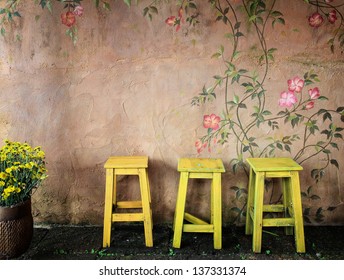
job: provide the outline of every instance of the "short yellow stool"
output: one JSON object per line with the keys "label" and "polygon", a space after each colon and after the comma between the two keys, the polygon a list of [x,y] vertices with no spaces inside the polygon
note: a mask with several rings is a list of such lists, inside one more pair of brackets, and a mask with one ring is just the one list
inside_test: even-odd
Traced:
{"label": "short yellow stool", "polygon": [[[152,247],[153,243],[152,226],[153,228],[152,218],[150,190],[147,170],[148,166],[148,157],[144,156],[122,156],[118,157],[110,157],[106,162],[104,166],[106,170],[106,181],[105,196],[104,217],[103,247],[110,247],[112,222],[122,222],[143,221],[144,223],[145,242],[147,247]],[[137,201],[117,201],[116,196],[116,175],[138,175],[141,195],[141,200]],[[131,209],[142,209],[142,211],[137,213],[116,213],[115,211],[120,208]]]}
{"label": "short yellow stool", "polygon": [[[299,253],[305,253],[305,247],[303,221],[299,175],[299,171],[304,169],[291,158],[248,158],[247,161],[250,166],[250,173],[248,191],[248,195],[246,219],[246,227],[245,231],[247,235],[253,234],[253,238],[252,249],[254,253],[261,253],[262,227],[276,227],[281,226],[285,227],[286,234],[292,234],[294,229],[294,233],[296,245],[296,251]],[[264,198],[265,178],[281,178],[282,182],[283,196],[283,204],[271,205],[264,205]],[[263,218],[263,212],[280,212],[284,213],[282,218]]]}
{"label": "short yellow stool", "polygon": [[[174,229],[173,246],[175,248],[180,248],[181,242],[182,232],[198,232],[213,233],[214,237],[214,249],[222,249],[222,212],[221,189],[221,173],[225,172],[225,170],[221,159],[211,159],[189,158],[181,158],[178,163],[178,170],[180,173],[180,179],[176,204],[173,229]],[[188,180],[189,178],[210,179],[212,180],[211,187],[211,213],[210,224],[190,214],[185,212],[185,208]],[[184,219],[190,223],[192,224],[184,223]]]}

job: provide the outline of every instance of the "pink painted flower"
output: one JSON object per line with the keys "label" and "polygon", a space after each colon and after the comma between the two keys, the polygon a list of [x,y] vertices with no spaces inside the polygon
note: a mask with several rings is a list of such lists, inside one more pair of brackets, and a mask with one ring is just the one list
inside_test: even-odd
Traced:
{"label": "pink painted flower", "polygon": [[288,91],[289,92],[284,91],[280,94],[279,105],[279,106],[283,107],[287,107],[289,108],[293,106],[297,101],[297,97],[296,97],[294,92]]}
{"label": "pink painted flower", "polygon": [[180,18],[178,18],[175,16],[171,16],[169,17],[165,20],[166,21],[164,22],[170,26],[176,26],[176,31],[180,31],[179,30],[181,27],[180,22]]}
{"label": "pink painted flower", "polygon": [[180,19],[183,17],[183,9],[181,6],[178,12],[178,15]]}
{"label": "pink painted flower", "polygon": [[303,80],[296,76],[296,77],[292,78],[294,79],[290,79],[286,82],[288,82],[288,90],[294,92],[294,91],[297,92],[301,92],[302,89],[304,85],[304,80]]}
{"label": "pink painted flower", "polygon": [[177,20],[175,16],[172,16],[168,17],[165,21],[165,23],[169,25],[170,26],[174,26],[176,22],[176,20]]}
{"label": "pink painted flower", "polygon": [[207,145],[207,143],[202,143],[202,142],[201,140],[197,140],[195,143],[195,147],[196,147],[198,153],[201,153]]}
{"label": "pink painted flower", "polygon": [[70,27],[74,25],[76,20],[75,17],[74,13],[69,11],[65,13],[62,13],[61,16],[61,20],[62,24],[66,25],[66,26]]}
{"label": "pink painted flower", "polygon": [[308,102],[305,107],[305,109],[307,109],[308,110],[313,108],[314,106],[314,102],[312,101],[310,102]]}
{"label": "pink painted flower", "polygon": [[310,26],[316,28],[322,25],[322,24],[324,20],[322,16],[322,15],[317,12],[313,13],[311,16],[310,15],[308,19],[309,23]]}
{"label": "pink painted flower", "polygon": [[185,23],[185,20],[183,16],[184,11],[182,7],[181,7],[178,12],[178,16],[180,21],[180,23]]}
{"label": "pink painted flower", "polygon": [[79,5],[75,7],[74,12],[73,10],[74,15],[78,16],[82,16],[83,15],[84,9],[81,5]]}
{"label": "pink painted flower", "polygon": [[328,17],[328,21],[333,24],[334,24],[337,19],[337,15],[335,10],[333,10],[329,12]]}
{"label": "pink painted flower", "polygon": [[214,114],[210,114],[212,115],[204,115],[204,117],[203,124],[204,128],[209,128],[215,130],[219,129],[219,124],[221,120],[220,117]]}
{"label": "pink painted flower", "polygon": [[174,16],[171,16],[166,19],[165,22],[167,24],[170,26],[176,26],[176,31],[179,31],[181,27],[181,23],[183,22],[184,24],[183,12],[184,12],[182,7],[180,7],[178,11],[178,17]]}
{"label": "pink painted flower", "polygon": [[309,89],[308,91],[310,98],[314,100],[314,99],[318,99],[320,96],[320,92],[318,88],[318,87],[313,88],[315,89]]}

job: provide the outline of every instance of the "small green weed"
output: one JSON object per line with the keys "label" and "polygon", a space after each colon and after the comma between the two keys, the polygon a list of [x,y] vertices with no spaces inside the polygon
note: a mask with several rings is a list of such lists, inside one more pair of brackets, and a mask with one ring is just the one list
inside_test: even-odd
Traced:
{"label": "small green weed", "polygon": [[175,252],[173,248],[169,248],[169,252],[168,255],[171,256],[175,256],[176,253]]}

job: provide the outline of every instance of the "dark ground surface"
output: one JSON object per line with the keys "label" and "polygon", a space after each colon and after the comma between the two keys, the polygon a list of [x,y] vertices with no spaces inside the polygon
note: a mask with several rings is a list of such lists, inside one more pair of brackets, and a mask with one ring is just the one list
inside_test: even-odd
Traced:
{"label": "dark ground surface", "polygon": [[305,227],[306,254],[295,253],[294,237],[284,235],[283,228],[267,228],[268,232],[263,232],[262,253],[254,254],[251,250],[252,241],[251,236],[246,236],[244,227],[223,228],[223,248],[219,250],[213,250],[213,235],[209,233],[183,233],[181,249],[172,249],[173,232],[170,225],[155,225],[153,230],[154,248],[145,247],[143,228],[142,224],[128,223],[126,224],[116,224],[112,231],[111,242],[111,247],[102,249],[102,227],[88,226],[38,226],[34,228],[34,236],[29,250],[16,259],[25,260],[110,260],[114,259],[131,260],[262,260],[344,260],[344,226]]}

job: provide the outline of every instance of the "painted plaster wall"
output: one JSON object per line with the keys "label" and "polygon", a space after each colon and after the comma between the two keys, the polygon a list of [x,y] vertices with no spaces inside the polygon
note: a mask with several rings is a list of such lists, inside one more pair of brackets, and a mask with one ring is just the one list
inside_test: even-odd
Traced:
{"label": "painted plaster wall", "polygon": [[[211,152],[205,151],[198,155],[194,142],[205,133],[202,123],[204,115],[214,113],[219,115],[223,109],[223,100],[220,93],[216,101],[199,107],[191,106],[191,98],[200,93],[204,84],[210,84],[214,75],[223,73],[223,66],[218,60],[210,58],[222,43],[230,50],[230,45],[223,35],[226,31],[224,24],[214,21],[214,13],[208,7],[207,1],[200,1],[201,23],[196,29],[183,29],[177,33],[164,23],[164,19],[178,10],[173,4],[161,7],[158,16],[151,22],[142,17],[142,5],[129,9],[119,0],[111,12],[97,11],[89,1],[84,1],[85,15],[78,21],[79,39],[75,48],[64,34],[65,28],[59,22],[59,6],[54,6],[55,11],[53,15],[43,12],[29,0],[22,4],[22,18],[15,29],[23,35],[22,42],[13,42],[14,33],[0,41],[0,101],[0,139],[26,141],[35,146],[41,145],[47,156],[47,165],[49,177],[33,197],[33,209],[36,222],[102,224],[105,177],[103,165],[110,155],[148,155],[152,197],[152,208],[155,222],[172,222],[179,178],[177,164],[179,157],[221,157],[227,170],[223,177],[223,223],[228,224],[236,218],[231,208],[240,206],[245,196],[236,201],[232,186],[245,187],[248,178],[242,173],[233,174],[229,161],[236,155],[233,150],[234,136],[225,146],[217,145]],[[288,1],[278,1],[278,9],[284,12],[286,24],[272,29],[266,39],[268,44],[278,49],[267,78],[267,100],[270,110],[277,112],[279,94],[287,88],[286,80],[297,75],[301,75],[312,69],[319,75],[322,94],[328,97],[327,107],[335,108],[344,104],[342,75],[344,70],[343,55],[339,53],[331,54],[326,42],[329,38],[330,26],[315,30],[307,25],[307,16],[312,12],[303,2],[294,0],[292,4]],[[335,154],[340,168],[330,167],[323,178],[317,185],[310,177],[310,171],[322,161],[323,156],[317,156],[306,162],[301,177],[303,192],[312,184],[314,194],[320,196],[320,200],[303,199],[304,208],[310,207],[312,216],[320,208],[337,207],[332,211],[324,211],[324,224],[344,224],[343,141],[338,141],[339,150]],[[197,181],[190,184],[198,193],[190,193],[188,206],[205,218],[209,210],[207,199],[209,184]],[[254,47],[257,43],[253,33],[248,32],[241,46],[245,53],[239,60],[243,68],[252,66],[252,61],[257,61],[257,53]],[[119,194],[122,199],[132,195],[138,196],[138,183],[134,178],[122,177],[119,182],[123,187]],[[273,132],[268,128],[257,129],[256,137],[272,136],[276,137],[296,131],[287,126],[279,131]],[[34,18],[37,14],[41,16],[37,22]],[[281,152],[280,156],[290,156]]]}

